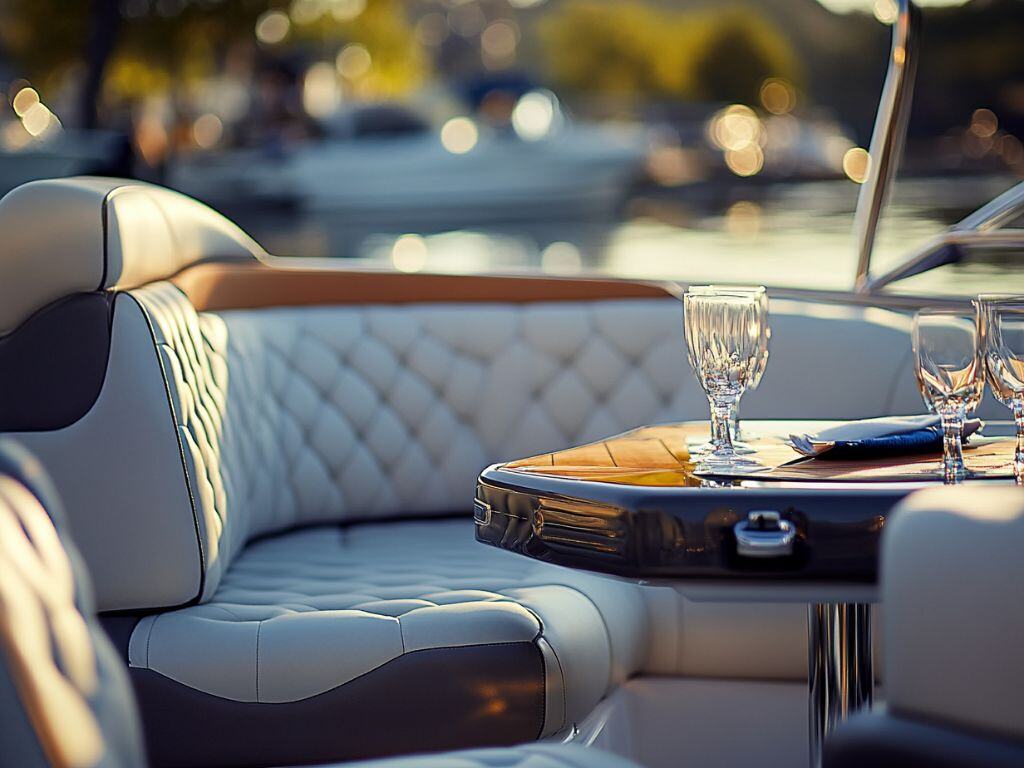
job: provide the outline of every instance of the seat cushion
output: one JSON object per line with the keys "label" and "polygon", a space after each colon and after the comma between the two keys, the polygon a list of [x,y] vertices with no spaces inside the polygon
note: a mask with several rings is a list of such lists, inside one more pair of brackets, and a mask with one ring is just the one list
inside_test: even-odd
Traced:
{"label": "seat cushion", "polygon": [[636,764],[624,758],[592,748],[568,744],[537,744],[506,748],[465,751],[432,755],[405,757],[346,764],[346,768],[637,768]]}
{"label": "seat cushion", "polygon": [[[646,611],[638,586],[536,562],[476,543],[470,518],[307,528],[253,543],[233,562],[211,602],[144,618],[131,635],[128,660],[137,673],[147,669],[161,679],[146,682],[156,698],[182,696],[184,713],[159,719],[178,722],[207,707],[221,714],[202,717],[212,724],[218,716],[258,723],[257,709],[286,716],[302,707],[307,721],[353,722],[370,711],[389,728],[401,714],[405,750],[444,748],[458,716],[477,729],[490,718],[500,720],[507,742],[532,739],[559,731],[582,719],[613,685],[641,668],[648,646]],[[376,752],[357,748],[361,737],[369,738],[369,725],[345,736],[355,757]],[[429,712],[411,713],[404,710],[427,689],[430,693]],[[146,734],[156,745],[165,742],[166,734]],[[444,735],[434,717],[445,714]],[[497,743],[476,740],[468,745]]]}

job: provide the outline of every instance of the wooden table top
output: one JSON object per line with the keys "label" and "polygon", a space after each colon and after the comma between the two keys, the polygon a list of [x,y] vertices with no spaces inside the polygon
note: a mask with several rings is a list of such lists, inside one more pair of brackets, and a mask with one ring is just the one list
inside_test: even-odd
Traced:
{"label": "wooden table top", "polygon": [[[589,481],[644,486],[701,486],[706,480],[695,473],[695,463],[688,446],[708,438],[707,422],[687,422],[675,424],[642,427],[601,441],[505,463],[501,468],[515,472]],[[765,429],[771,422],[760,422],[758,429],[764,436],[747,441],[756,452],[749,457],[768,467],[767,471],[734,475],[734,477],[770,481],[896,482],[941,480],[941,452],[855,460],[804,457],[783,441],[787,431],[787,422],[778,422]],[[964,448],[965,462],[977,480],[1013,477],[1014,438],[976,438]]]}

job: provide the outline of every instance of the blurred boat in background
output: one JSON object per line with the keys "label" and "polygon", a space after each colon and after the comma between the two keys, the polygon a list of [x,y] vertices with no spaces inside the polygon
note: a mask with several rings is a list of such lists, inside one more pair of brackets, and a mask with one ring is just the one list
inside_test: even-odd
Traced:
{"label": "blurred boat in background", "polygon": [[556,101],[539,94],[514,111],[510,125],[495,127],[466,116],[454,117],[436,129],[407,107],[398,105],[371,105],[345,110],[319,123],[320,137],[285,150],[239,149],[185,159],[171,169],[169,185],[215,206],[240,203],[291,204],[310,211],[334,211],[371,218],[399,214],[406,220],[434,216],[456,216],[459,220],[480,221],[546,217],[611,215],[644,171],[648,152],[645,133],[641,129],[568,121],[557,108]]}

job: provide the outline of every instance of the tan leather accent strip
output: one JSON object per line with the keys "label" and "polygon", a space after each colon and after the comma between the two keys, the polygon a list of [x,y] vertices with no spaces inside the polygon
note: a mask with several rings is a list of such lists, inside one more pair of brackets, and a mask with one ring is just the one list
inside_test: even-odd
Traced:
{"label": "tan leather accent strip", "polygon": [[675,295],[671,285],[613,279],[419,274],[338,268],[316,268],[271,266],[257,261],[247,264],[199,264],[184,270],[172,279],[199,311],[311,305],[392,304],[434,302],[493,302],[516,303],[613,299],[665,298]]}

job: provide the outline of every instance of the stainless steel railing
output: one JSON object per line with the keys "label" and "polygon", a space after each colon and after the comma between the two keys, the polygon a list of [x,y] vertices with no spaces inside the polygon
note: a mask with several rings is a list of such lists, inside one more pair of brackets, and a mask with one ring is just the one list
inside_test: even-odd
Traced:
{"label": "stainless steel railing", "polygon": [[860,190],[854,224],[857,241],[858,256],[855,289],[858,294],[868,292],[870,263],[881,214],[898,166],[906,136],[917,64],[917,44],[920,13],[913,0],[898,0],[899,13],[893,27],[889,64],[870,144],[868,178]]}

